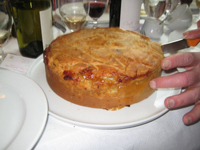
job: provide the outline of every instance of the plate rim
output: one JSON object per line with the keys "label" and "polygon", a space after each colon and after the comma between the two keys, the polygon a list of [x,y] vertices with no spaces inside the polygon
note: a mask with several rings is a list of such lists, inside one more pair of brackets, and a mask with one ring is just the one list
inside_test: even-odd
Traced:
{"label": "plate rim", "polygon": [[[11,86],[13,88],[14,88],[17,93],[22,94],[23,98],[22,99],[25,105],[25,116],[24,121],[17,135],[12,142],[8,145],[7,145],[6,149],[31,149],[36,145],[43,133],[47,123],[48,117],[48,103],[46,97],[46,96],[43,91],[36,82],[35,82],[26,76],[9,70],[4,69],[0,69],[0,76],[4,76],[4,80],[0,79],[1,82]],[[35,90],[30,90],[26,86],[31,86]],[[36,108],[38,109],[31,107],[33,106],[40,106]],[[26,141],[25,144],[22,144],[23,141]],[[10,83],[10,80],[15,82]],[[17,89],[17,85],[20,85],[20,89],[19,86]],[[37,125],[36,126],[35,121],[37,121]],[[24,88],[27,88],[27,89],[24,90]],[[5,75],[7,75],[6,79]],[[32,125],[34,126],[29,126]]]}
{"label": "plate rim", "polygon": [[138,121],[133,125],[132,123],[128,123],[124,124],[126,123],[118,124],[114,125],[114,124],[105,125],[99,124],[101,125],[97,124],[93,124],[80,122],[71,120],[55,114],[51,112],[48,113],[51,115],[51,116],[64,122],[66,122],[75,126],[77,125],[77,126],[89,128],[94,129],[112,130],[123,129],[139,126],[150,122],[153,121],[167,113],[170,110],[168,109],[164,109],[164,110],[159,113],[160,114],[154,115],[154,116],[150,118],[145,120],[146,119],[142,119],[142,121]]}

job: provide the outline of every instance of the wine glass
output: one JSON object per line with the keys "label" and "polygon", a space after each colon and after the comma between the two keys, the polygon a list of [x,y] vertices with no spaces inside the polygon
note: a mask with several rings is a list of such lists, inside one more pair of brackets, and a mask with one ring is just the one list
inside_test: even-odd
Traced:
{"label": "wine glass", "polygon": [[4,1],[0,1],[0,63],[2,62],[5,57],[4,50],[3,52],[3,47],[8,40],[8,39],[10,36],[12,24],[12,20],[11,15],[10,13],[8,4],[6,0],[2,0]]}
{"label": "wine glass", "polygon": [[105,11],[108,4],[108,1],[110,0],[83,0],[84,6],[87,11],[88,8],[86,7],[89,7],[89,15],[93,20],[93,27],[94,29],[98,27],[98,19],[102,16]]}
{"label": "wine glass", "polygon": [[86,17],[87,17],[89,11],[89,7],[85,8],[84,8],[82,0],[76,1],[78,0],[58,0],[58,6],[59,10],[62,20],[67,26],[70,30],[72,32],[80,30],[82,28],[86,21]]}
{"label": "wine glass", "polygon": [[144,5],[145,11],[148,16],[149,17],[153,18],[158,19],[163,15],[166,9],[166,5],[168,2],[168,0],[144,0]]}

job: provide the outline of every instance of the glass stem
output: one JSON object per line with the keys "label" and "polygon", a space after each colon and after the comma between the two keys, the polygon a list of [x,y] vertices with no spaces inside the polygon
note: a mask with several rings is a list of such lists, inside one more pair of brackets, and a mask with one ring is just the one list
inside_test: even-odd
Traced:
{"label": "glass stem", "polygon": [[98,23],[97,19],[93,19],[93,28],[96,29],[98,25]]}

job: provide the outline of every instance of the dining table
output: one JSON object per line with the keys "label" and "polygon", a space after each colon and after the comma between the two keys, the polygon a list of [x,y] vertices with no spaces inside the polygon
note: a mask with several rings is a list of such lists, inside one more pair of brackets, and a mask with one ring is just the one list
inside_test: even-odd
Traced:
{"label": "dining table", "polygon": [[[31,149],[40,150],[200,150],[200,121],[191,125],[185,125],[182,120],[183,116],[188,112],[195,106],[192,105],[187,107],[171,110],[167,110],[163,113],[150,120],[137,124],[126,126],[111,126],[108,128],[98,127],[91,124],[87,125],[79,123],[70,122],[55,116],[51,113],[47,113],[47,118],[43,129],[41,132],[39,137],[36,141]],[[20,53],[18,46],[17,40],[15,37],[11,37],[6,45],[5,44],[4,50],[5,54],[15,56],[23,57]],[[170,34],[173,32],[166,30],[160,40],[164,43],[168,42]],[[54,27],[53,26],[54,39],[58,36],[63,33]],[[124,116],[118,116],[121,117],[125,117],[135,115],[135,114],[128,113]],[[0,68],[4,70],[8,70],[12,72],[16,72],[16,71],[8,68]],[[22,76],[27,76],[27,74],[18,72],[16,73]],[[29,66],[29,68],[36,59],[30,59],[32,62]],[[22,146],[27,140],[19,142]],[[0,144],[1,142],[2,135],[0,135]],[[30,124],[30,130],[32,130],[32,126]],[[142,25],[143,21],[141,20],[140,24]],[[197,52],[200,48],[196,48]],[[47,97],[47,103],[48,101],[48,95]],[[94,119],[98,120],[98,117]],[[41,87],[42,90],[46,90],[44,89]],[[174,35],[176,33],[173,31]]]}

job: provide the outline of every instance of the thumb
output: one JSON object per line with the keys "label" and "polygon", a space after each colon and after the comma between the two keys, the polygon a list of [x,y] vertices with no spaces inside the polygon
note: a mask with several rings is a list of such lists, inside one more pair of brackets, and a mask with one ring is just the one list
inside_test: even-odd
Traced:
{"label": "thumb", "polygon": [[[197,29],[188,31],[187,31],[183,33],[183,38],[186,39],[195,39],[200,38],[200,28]],[[199,23],[200,25],[200,22]]]}

